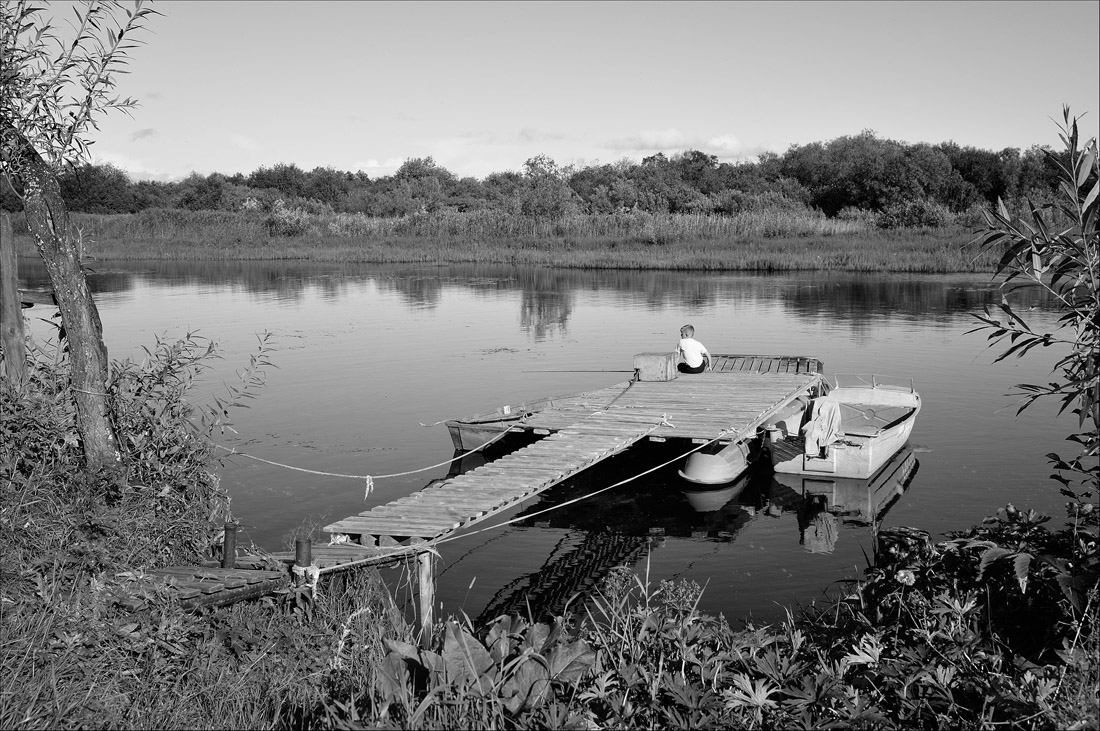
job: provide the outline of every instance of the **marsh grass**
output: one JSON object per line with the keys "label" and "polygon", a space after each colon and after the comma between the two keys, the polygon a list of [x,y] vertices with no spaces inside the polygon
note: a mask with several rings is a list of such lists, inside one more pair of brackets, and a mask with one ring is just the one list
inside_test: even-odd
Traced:
{"label": "marsh grass", "polygon": [[[104,259],[245,260],[296,260],[393,263],[503,263],[530,266],[689,270],[792,271],[811,270],[934,273],[991,271],[996,254],[966,245],[971,236],[964,227],[883,229],[862,218],[831,219],[807,210],[756,210],[731,215],[626,213],[545,219],[493,211],[449,212],[383,219],[354,214],[224,212],[151,209],[134,214],[114,215],[74,214],[74,224],[81,232],[87,256]],[[23,235],[24,248],[29,250],[29,239]]]}

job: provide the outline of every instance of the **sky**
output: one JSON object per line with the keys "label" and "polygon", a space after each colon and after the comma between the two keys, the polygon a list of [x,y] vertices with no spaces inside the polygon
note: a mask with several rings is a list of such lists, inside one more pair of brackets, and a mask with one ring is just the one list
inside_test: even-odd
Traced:
{"label": "sky", "polygon": [[1065,104],[1080,117],[1082,134],[1095,137],[1100,109],[1100,2],[689,2],[376,2],[159,0],[130,58],[129,74],[118,78],[117,92],[141,102],[130,116],[116,111],[100,119],[92,160],[114,164],[136,179],[178,180],[193,172],[247,173],[280,163],[366,172],[372,179],[393,173],[406,159],[429,157],[459,177],[522,170],[525,161],[540,154],[578,168],[694,148],[731,162],[870,130],[880,137],[909,143],[950,141],[986,150],[1060,145],[1057,126]]}

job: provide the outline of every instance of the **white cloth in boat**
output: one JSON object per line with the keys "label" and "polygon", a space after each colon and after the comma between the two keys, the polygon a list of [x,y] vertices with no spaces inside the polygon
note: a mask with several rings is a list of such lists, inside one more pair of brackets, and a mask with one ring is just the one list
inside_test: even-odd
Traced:
{"label": "white cloth in boat", "polygon": [[840,404],[837,400],[824,396],[812,400],[812,419],[802,428],[805,433],[805,446],[804,451],[806,455],[818,456],[822,448],[828,446],[842,437],[841,424],[842,417]]}

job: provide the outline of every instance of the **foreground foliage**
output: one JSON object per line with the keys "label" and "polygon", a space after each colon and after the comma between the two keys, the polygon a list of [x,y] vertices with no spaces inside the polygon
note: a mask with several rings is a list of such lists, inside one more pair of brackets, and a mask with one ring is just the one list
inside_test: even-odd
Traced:
{"label": "foreground foliage", "polygon": [[[1012,356],[1020,357],[1038,347],[1063,346],[1067,352],[1052,369],[1058,379],[1047,384],[1020,384],[1021,412],[1039,398],[1055,398],[1061,403],[1060,412],[1068,411],[1077,417],[1078,431],[1066,439],[1079,445],[1079,452],[1067,461],[1054,454],[1048,456],[1067,497],[1078,498],[1069,487],[1078,483],[1093,493],[1100,492],[1100,277],[1100,155],[1095,138],[1084,142],[1079,137],[1077,121],[1066,107],[1061,137],[1067,149],[1063,158],[1051,156],[1060,174],[1060,198],[1044,205],[1030,205],[1027,216],[1013,217],[1003,204],[988,212],[986,229],[978,239],[982,247],[1002,253],[995,273],[1003,275],[1005,292],[1000,309],[1005,321],[989,312],[978,317],[992,344],[1008,345],[997,361]],[[1023,287],[1043,289],[1055,298],[1061,312],[1056,333],[1041,333],[1032,329],[1012,304],[1011,293]]]}
{"label": "foreground foliage", "polygon": [[[430,651],[390,639],[377,683],[331,697],[311,720],[317,726],[427,728],[822,728],[836,725],[881,728],[1091,728],[1096,726],[1100,668],[1095,585],[1080,610],[1060,588],[1053,574],[1037,564],[1015,577],[989,569],[1005,544],[1044,551],[1045,560],[1068,553],[1085,531],[1072,527],[1053,535],[1039,526],[1045,519],[1011,509],[964,536],[935,545],[920,531],[902,528],[882,536],[880,558],[853,590],[828,606],[808,608],[779,625],[732,629],[726,620],[695,611],[701,589],[693,582],[663,582],[655,588],[626,569],[611,577],[584,616],[568,616],[551,625],[528,623],[516,617],[500,617],[481,633],[452,620],[440,627]],[[1096,526],[1095,514],[1078,525]]]}

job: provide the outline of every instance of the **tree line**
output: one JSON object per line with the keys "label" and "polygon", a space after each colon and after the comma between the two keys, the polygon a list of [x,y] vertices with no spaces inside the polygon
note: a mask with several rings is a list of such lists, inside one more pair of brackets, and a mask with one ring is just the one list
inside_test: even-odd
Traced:
{"label": "tree line", "polygon": [[[456,176],[429,157],[407,159],[393,175],[375,178],[322,166],[307,172],[292,163],[260,168],[249,174],[194,173],[178,182],[135,181],[112,164],[83,164],[60,170],[61,194],[70,210],[98,214],[132,213],[151,208],[236,211],[271,210],[273,206],[297,208],[314,213],[356,213],[376,217],[489,210],[542,218],[635,211],[729,215],[760,209],[810,209],[831,217],[875,217],[881,225],[940,225],[978,206],[1004,201],[1012,208],[1026,200],[1048,201],[1057,186],[1057,170],[1046,147],[990,151],[953,143],[911,144],[880,138],[869,130],[857,135],[790,147],[784,154],[764,153],[751,162],[727,163],[696,149],[670,156],[659,153],[637,162],[629,160],[583,167],[561,166],[544,154],[527,160],[521,172],[497,172],[480,179]],[[8,211],[22,210],[21,200],[5,185],[0,193],[0,204]]]}

